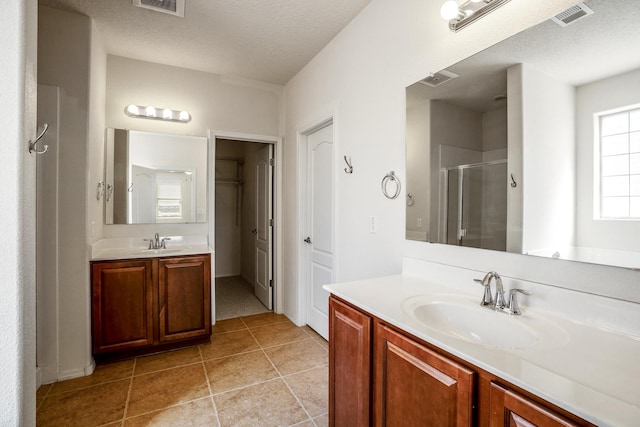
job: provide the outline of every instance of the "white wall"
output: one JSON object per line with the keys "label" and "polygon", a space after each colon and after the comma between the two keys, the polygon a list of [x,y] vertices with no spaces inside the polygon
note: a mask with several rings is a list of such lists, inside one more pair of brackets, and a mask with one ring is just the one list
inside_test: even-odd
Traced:
{"label": "white wall", "polygon": [[[100,101],[100,75],[104,75],[104,71],[100,71],[100,41],[92,38],[95,33],[90,18],[41,6],[39,10],[38,41],[38,83],[62,87],[67,96],[61,98],[58,154],[59,158],[59,186],[58,203],[60,207],[58,227],[59,247],[64,249],[57,254],[59,275],[58,314],[59,335],[58,340],[59,357],[58,380],[83,375],[93,370],[90,340],[90,299],[88,245],[90,239],[87,226],[89,212],[95,212],[96,206],[91,201],[91,195],[95,196],[89,185],[89,160],[99,156],[90,154],[90,140],[102,127]],[[92,86],[90,78],[92,67],[96,75]],[[89,115],[89,109],[92,105],[97,109]]]}
{"label": "white wall", "polygon": [[0,260],[2,304],[0,308],[0,361],[0,424],[8,426],[21,425],[35,425],[36,362],[35,357],[35,255],[35,155],[27,152],[27,141],[36,137],[37,52],[37,6],[35,1],[0,2],[0,38],[2,42],[2,66],[0,70],[0,91],[3,100],[0,104],[0,126],[3,132],[3,142],[0,146],[0,180],[3,186],[2,194],[3,202],[0,206],[0,233],[3,237]]}
{"label": "white wall", "polygon": [[576,174],[575,157],[575,90],[572,86],[552,78],[523,63],[522,69],[523,133],[522,145],[523,155],[523,171],[522,186],[526,188],[523,199],[523,230],[522,253],[549,248],[559,248],[575,245],[575,178]]}
{"label": "white wall", "polygon": [[581,86],[577,88],[576,97],[577,165],[577,246],[624,250],[640,252],[640,221],[634,221],[594,220],[593,215],[594,179],[593,175],[594,165],[594,114],[613,109],[640,103],[640,70],[634,71]]}
{"label": "white wall", "polygon": [[[220,131],[272,135],[279,135],[282,87],[273,85],[147,62],[109,55],[107,65],[106,127],[175,134],[206,136],[209,128]],[[152,224],[148,225],[110,225],[104,227],[104,237],[147,236],[158,232],[162,235],[208,234],[208,224]],[[131,118],[125,115],[124,108],[130,103],[190,111],[193,119],[188,124]]]}
{"label": "white wall", "polygon": [[416,240],[426,241],[437,236],[432,236],[428,233],[430,221],[429,202],[431,194],[430,161],[430,102],[424,102],[407,109],[406,150],[406,157],[407,169],[412,171],[411,175],[407,176],[406,185],[406,194],[412,193],[413,205],[406,208],[407,237]]}
{"label": "white wall", "polygon": [[[285,87],[286,122],[284,156],[284,181],[290,185],[284,195],[285,233],[285,313],[298,322],[304,322],[304,316],[298,312],[298,251],[301,240],[297,211],[301,208],[297,176],[298,151],[297,138],[298,132],[332,114],[336,117],[336,164],[340,164],[343,154],[351,155],[355,170],[353,175],[344,174],[342,168],[336,168],[337,228],[337,280],[347,280],[400,272],[402,255],[409,254],[431,258],[455,265],[471,265],[498,269],[508,261],[497,252],[484,251],[492,255],[480,263],[471,263],[465,254],[479,254],[483,251],[455,248],[451,251],[436,245],[404,241],[405,191],[398,199],[391,201],[383,197],[380,190],[380,180],[391,169],[405,178],[405,87],[424,77],[431,71],[437,71],[571,6],[574,0],[547,2],[510,2],[458,33],[451,33],[439,16],[440,1],[405,0],[397,1],[374,0],[301,71]],[[561,273],[543,279],[568,284],[575,282],[575,271],[590,271],[590,266],[580,265],[568,267],[571,273]],[[378,217],[378,234],[369,234],[366,219],[372,214]],[[538,265],[538,260],[523,256],[523,266]],[[615,276],[623,282],[631,276],[624,271]],[[532,270],[525,267],[514,274],[529,274]]]}

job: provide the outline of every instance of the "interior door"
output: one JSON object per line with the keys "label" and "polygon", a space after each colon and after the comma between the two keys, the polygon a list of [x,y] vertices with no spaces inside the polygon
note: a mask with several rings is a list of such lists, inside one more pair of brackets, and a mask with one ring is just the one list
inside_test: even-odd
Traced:
{"label": "interior door", "polygon": [[128,190],[130,198],[131,214],[132,221],[128,223],[156,223],[156,170],[137,165],[132,165],[132,179]]}
{"label": "interior door", "polygon": [[273,167],[272,163],[273,155],[273,146],[269,144],[261,144],[264,146],[257,151],[256,180],[256,198],[256,243],[255,247],[256,271],[256,278],[254,286],[255,296],[269,309],[273,309],[272,275],[273,269],[272,256],[273,224],[273,205],[272,200],[273,184]]}
{"label": "interior door", "polygon": [[305,239],[307,252],[306,281],[307,308],[306,312],[307,324],[325,338],[328,338],[328,303],[329,293],[321,287],[334,281],[334,227],[333,220],[334,202],[333,167],[333,123],[314,132],[307,137],[307,211],[307,235]]}

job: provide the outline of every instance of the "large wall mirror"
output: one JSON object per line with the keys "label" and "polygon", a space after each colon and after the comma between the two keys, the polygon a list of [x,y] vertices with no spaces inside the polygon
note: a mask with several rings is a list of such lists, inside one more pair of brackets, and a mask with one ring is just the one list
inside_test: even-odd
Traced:
{"label": "large wall mirror", "polygon": [[191,136],[165,134],[118,129],[107,129],[105,161],[105,224],[191,223],[207,222],[207,138]]}
{"label": "large wall mirror", "polygon": [[566,12],[568,22],[546,21],[445,69],[431,75],[407,88],[407,176],[406,239],[416,240],[634,268],[640,268],[640,32],[638,25],[639,12],[637,0],[589,0]]}

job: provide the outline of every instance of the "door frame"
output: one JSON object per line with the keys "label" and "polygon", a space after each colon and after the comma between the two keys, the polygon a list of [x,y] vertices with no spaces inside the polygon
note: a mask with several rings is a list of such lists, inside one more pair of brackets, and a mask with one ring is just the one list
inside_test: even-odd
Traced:
{"label": "door frame", "polygon": [[[209,243],[211,247],[215,249],[215,162],[216,138],[261,143],[274,145],[274,181],[273,190],[274,200],[273,211],[274,215],[273,244],[273,255],[274,259],[273,272],[273,313],[283,313],[284,304],[283,273],[284,275],[283,252],[284,233],[282,220],[283,212],[282,192],[283,188],[283,171],[282,164],[283,154],[282,137],[267,135],[233,132],[221,130],[209,129],[208,160],[207,194],[209,195],[208,208],[208,225]],[[215,323],[215,292],[211,292],[211,299],[212,309],[211,314],[213,323]],[[211,272],[213,285],[215,288],[215,252],[214,250]]]}
{"label": "door frame", "polygon": [[298,216],[296,250],[298,262],[297,275],[297,318],[295,323],[300,326],[307,324],[307,314],[306,310],[308,297],[306,276],[308,260],[305,251],[306,245],[303,241],[307,234],[308,203],[306,191],[308,174],[307,161],[307,154],[308,136],[320,129],[329,125],[333,125],[333,169],[332,184],[333,204],[334,208],[332,213],[333,231],[332,241],[333,245],[332,251],[333,255],[333,276],[337,283],[339,275],[339,246],[338,242],[339,230],[338,215],[339,207],[337,191],[337,176],[339,168],[338,157],[338,128],[337,115],[334,111],[330,113],[320,116],[310,124],[302,127],[296,132],[298,153],[297,172],[298,194],[297,193]]}

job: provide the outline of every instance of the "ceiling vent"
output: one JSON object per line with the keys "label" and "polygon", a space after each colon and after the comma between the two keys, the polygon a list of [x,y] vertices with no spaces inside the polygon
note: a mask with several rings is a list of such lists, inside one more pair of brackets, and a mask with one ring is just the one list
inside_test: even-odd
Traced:
{"label": "ceiling vent", "polygon": [[134,5],[135,6],[155,11],[169,14],[180,17],[184,17],[185,0],[132,0]]}
{"label": "ceiling vent", "polygon": [[458,77],[459,76],[455,74],[446,70],[442,70],[435,73],[430,74],[427,78],[420,80],[420,83],[433,87],[436,87],[448,81]]}
{"label": "ceiling vent", "polygon": [[551,20],[555,22],[562,27],[565,27],[586,16],[590,15],[594,13],[592,9],[591,9],[583,3],[579,3],[554,16]]}

